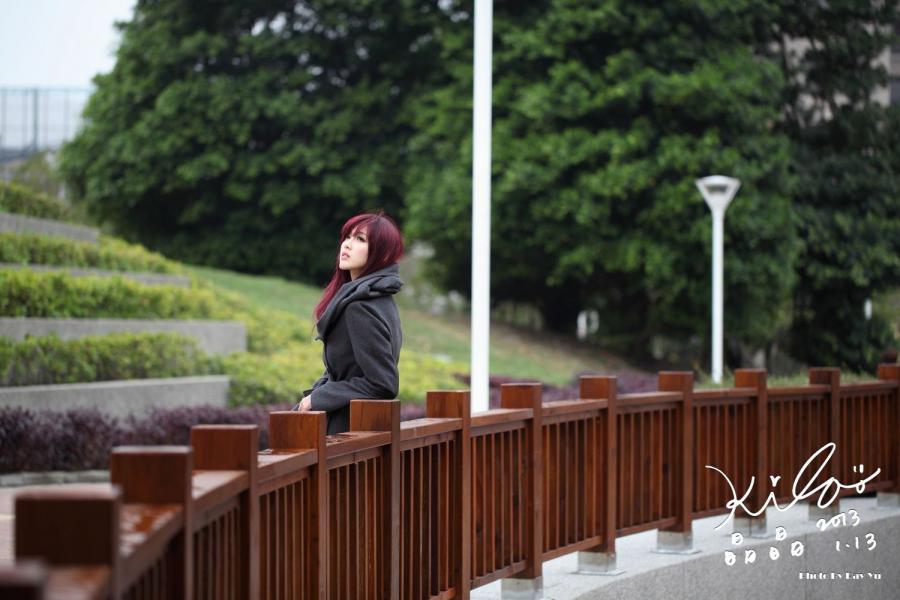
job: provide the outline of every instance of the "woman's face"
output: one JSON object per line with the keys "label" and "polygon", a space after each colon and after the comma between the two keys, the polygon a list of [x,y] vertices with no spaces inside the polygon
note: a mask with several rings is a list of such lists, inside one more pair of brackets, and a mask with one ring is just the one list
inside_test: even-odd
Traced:
{"label": "woman's face", "polygon": [[342,243],[340,249],[339,261],[338,265],[340,269],[349,271],[353,281],[358,277],[366,263],[368,258],[368,244],[367,231],[363,228],[353,231]]}

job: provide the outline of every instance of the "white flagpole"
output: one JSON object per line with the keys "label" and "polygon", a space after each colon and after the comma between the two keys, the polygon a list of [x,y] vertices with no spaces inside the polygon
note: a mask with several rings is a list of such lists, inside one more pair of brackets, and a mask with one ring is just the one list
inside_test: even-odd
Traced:
{"label": "white flagpole", "polygon": [[473,413],[488,410],[489,406],[490,265],[491,197],[491,130],[492,62],[492,0],[475,0],[474,40],[473,153],[472,180],[472,276],[471,313],[471,409]]}

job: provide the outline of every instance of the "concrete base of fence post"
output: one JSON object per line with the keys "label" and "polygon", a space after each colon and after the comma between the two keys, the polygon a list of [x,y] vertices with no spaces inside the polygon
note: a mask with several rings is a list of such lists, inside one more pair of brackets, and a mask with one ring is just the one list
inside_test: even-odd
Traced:
{"label": "concrete base of fence post", "polygon": [[900,493],[894,492],[878,491],[876,494],[876,508],[880,508],[895,509],[900,507]]}
{"label": "concrete base of fence post", "polygon": [[579,574],[615,576],[623,573],[626,571],[616,568],[616,554],[612,552],[599,552],[581,551],[577,553],[578,568],[576,572]]}
{"label": "concrete base of fence post", "polygon": [[506,578],[501,580],[501,598],[504,600],[543,600],[543,594],[542,577],[532,579]]}
{"label": "concrete base of fence post", "polygon": [[770,537],[767,528],[767,522],[766,515],[762,515],[753,517],[745,516],[740,517],[736,515],[733,519],[733,532],[740,533],[746,537],[757,538],[765,538]]}
{"label": "concrete base of fence post", "polygon": [[827,520],[835,516],[841,512],[840,507],[840,501],[836,500],[829,505],[823,508],[819,506],[815,501],[808,504],[808,521],[817,521],[823,518]]}
{"label": "concrete base of fence post", "polygon": [[692,554],[699,553],[700,549],[694,549],[692,541],[692,532],[683,532],[659,530],[657,537],[657,547],[653,552],[665,554]]}

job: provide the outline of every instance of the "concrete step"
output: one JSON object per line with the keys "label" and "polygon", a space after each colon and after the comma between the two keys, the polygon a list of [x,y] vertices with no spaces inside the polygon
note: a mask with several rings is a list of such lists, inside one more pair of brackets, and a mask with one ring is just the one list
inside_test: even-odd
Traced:
{"label": "concrete step", "polygon": [[99,229],[64,222],[9,213],[0,211],[0,232],[26,233],[34,233],[57,237],[61,237],[93,243],[98,243]]}
{"label": "concrete step", "polygon": [[223,407],[228,406],[229,376],[219,375],[205,376],[107,381],[103,382],[7,387],[0,387],[0,407],[19,407],[37,410],[58,411],[89,408],[95,408],[108,415],[121,418],[131,415],[146,417],[153,408],[172,408],[208,405]]}
{"label": "concrete step", "polygon": [[35,337],[55,334],[61,339],[75,339],[92,335],[102,335],[119,332],[165,332],[180,333],[195,339],[202,350],[208,354],[227,354],[247,350],[247,336],[245,324],[238,321],[151,319],[121,319],[109,318],[89,319],[65,318],[0,317],[0,336],[19,340],[23,340],[27,334]]}
{"label": "concrete step", "polygon": [[51,265],[0,263],[0,269],[13,270],[26,270],[42,272],[63,272],[76,277],[110,277],[119,276],[149,285],[170,285],[187,288],[190,284],[190,280],[187,276],[148,272],[119,271],[91,268],[72,267]]}

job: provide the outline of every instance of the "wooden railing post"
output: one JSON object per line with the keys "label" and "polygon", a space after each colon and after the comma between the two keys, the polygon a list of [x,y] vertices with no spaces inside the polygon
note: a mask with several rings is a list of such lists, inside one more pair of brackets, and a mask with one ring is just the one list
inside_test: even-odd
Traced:
{"label": "wooden railing post", "polygon": [[895,449],[894,464],[894,470],[891,476],[894,484],[891,489],[876,492],[876,505],[893,508],[900,507],[900,364],[878,364],[877,375],[878,379],[892,381],[897,384],[893,396],[894,405],[893,412],[894,426],[888,429],[893,433],[893,439],[887,441]]}
{"label": "wooden railing post", "polygon": [[386,431],[391,433],[391,443],[385,457],[385,472],[389,476],[385,478],[383,492],[384,506],[390,507],[388,535],[384,536],[385,580],[388,586],[385,597],[391,600],[400,600],[400,513],[401,509],[400,486],[400,402],[396,400],[352,400],[350,414],[350,431]]}
{"label": "wooden railing post", "polygon": [[45,600],[45,589],[49,574],[47,569],[43,562],[39,560],[26,559],[10,564],[0,564],[0,598],[7,600]]}
{"label": "wooden railing post", "polygon": [[[123,504],[173,504],[181,506],[182,518],[182,531],[172,539],[164,555],[167,589],[164,596],[175,598],[191,598],[193,593],[192,578],[193,543],[192,496],[192,456],[190,448],[173,446],[151,447],[147,446],[115,447],[110,456],[110,483],[121,487]],[[123,565],[122,588],[126,591],[140,575],[148,570],[148,564]]]}
{"label": "wooden railing post", "polygon": [[88,568],[74,585],[80,587],[93,586],[103,591],[95,596],[116,599],[121,597],[120,572],[120,526],[121,490],[115,486],[108,488],[79,487],[64,489],[33,490],[20,492],[15,496],[15,557],[17,562],[23,559],[40,559],[50,567],[75,566]]}
{"label": "wooden railing post", "polygon": [[[814,385],[827,385],[831,388],[828,393],[828,401],[826,405],[827,417],[827,442],[839,443],[841,426],[840,415],[840,369],[831,367],[815,367],[808,370],[809,384]],[[830,518],[840,513],[840,499],[838,498],[829,505],[823,508],[818,505],[820,495],[816,494],[807,501],[809,521],[816,521],[821,518]],[[845,452],[849,452],[850,448],[842,448],[838,446],[835,450],[834,457],[829,461],[827,472],[823,474],[823,480],[828,477],[839,477],[840,456]],[[792,434],[798,434],[795,430]]]}
{"label": "wooden railing post", "polygon": [[625,571],[616,568],[616,555],[615,546],[617,527],[617,473],[618,469],[617,434],[617,376],[581,376],[579,383],[579,399],[585,400],[606,399],[607,405],[604,435],[596,437],[597,443],[606,442],[598,449],[598,455],[603,456],[603,462],[595,465],[595,472],[592,476],[603,482],[605,493],[602,497],[601,511],[602,515],[603,541],[596,547],[578,553],[578,572],[589,574],[618,575]]}
{"label": "wooden railing post", "polygon": [[679,392],[682,397],[678,414],[676,431],[678,452],[676,473],[673,479],[676,485],[675,493],[676,521],[671,528],[658,530],[656,551],[664,553],[691,554],[700,551],[693,548],[692,537],[694,443],[693,420],[693,392],[694,378],[692,372],[673,371],[659,373],[658,385],[659,391]]}
{"label": "wooden railing post", "polygon": [[[305,545],[306,555],[311,557],[314,565],[313,582],[312,588],[316,598],[323,600],[327,598],[328,516],[328,472],[326,452],[326,440],[327,416],[325,412],[276,411],[269,414],[269,446],[274,450],[289,450],[312,449],[317,452],[317,463],[310,477],[311,489],[310,488],[309,518],[313,525],[309,538],[298,542]],[[296,591],[293,597],[303,597],[302,591]]]}
{"label": "wooden railing post", "polygon": [[254,425],[198,425],[191,428],[191,436],[195,470],[236,470],[247,471],[248,479],[247,491],[241,494],[240,503],[240,511],[243,518],[240,527],[240,549],[241,587],[236,597],[251,600],[259,599],[259,508],[257,487],[258,441],[258,427]]}
{"label": "wooden railing post", "polygon": [[[753,452],[752,473],[756,480],[751,500],[752,510],[757,511],[766,501],[768,490],[764,483],[769,481],[768,472],[768,397],[767,372],[763,369],[736,369],[734,377],[736,387],[754,388],[756,392],[754,406],[752,431],[756,439],[752,442],[753,447],[746,450]],[[766,513],[764,512],[756,516],[745,514],[735,514],[732,530],[753,537],[767,537]]]}
{"label": "wooden railing post", "polygon": [[467,389],[458,391],[428,391],[426,397],[426,416],[430,418],[459,418],[462,422],[456,441],[452,472],[460,474],[454,490],[456,496],[453,503],[459,509],[450,513],[451,535],[455,537],[452,557],[453,569],[452,581],[456,592],[455,597],[466,600],[470,597],[471,571],[471,534],[472,504],[471,481],[472,477],[471,456],[471,404],[470,393]]}
{"label": "wooden railing post", "polygon": [[542,385],[538,383],[511,383],[501,385],[501,407],[508,409],[532,409],[533,416],[528,424],[526,437],[528,441],[527,460],[527,473],[525,517],[526,543],[525,569],[514,577],[502,579],[501,589],[503,594],[520,598],[531,597],[542,598],[543,525],[543,476]]}

